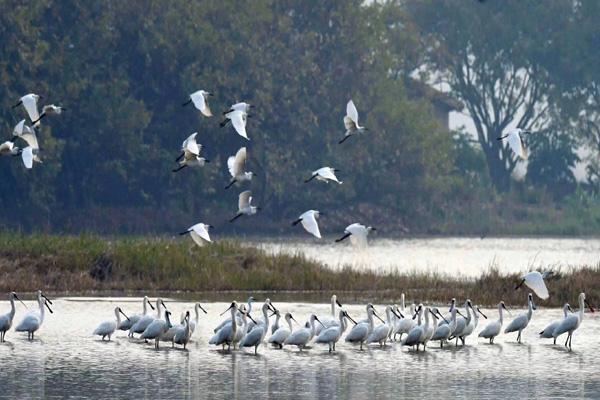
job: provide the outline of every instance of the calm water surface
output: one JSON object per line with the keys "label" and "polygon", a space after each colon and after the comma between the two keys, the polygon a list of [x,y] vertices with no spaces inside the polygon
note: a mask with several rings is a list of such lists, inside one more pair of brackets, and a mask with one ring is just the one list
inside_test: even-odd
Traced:
{"label": "calm water surface", "polygon": [[435,271],[446,274],[469,276],[477,276],[491,266],[497,266],[501,271],[512,272],[519,272],[537,268],[575,268],[584,265],[598,265],[600,261],[600,238],[499,238],[489,237],[484,239],[476,238],[427,238],[405,239],[382,239],[372,234],[369,246],[365,248],[354,248],[348,243],[334,244],[334,238],[329,238],[319,241],[308,236],[306,238],[266,239],[246,240],[248,244],[262,248],[271,253],[281,253],[292,254],[300,252],[335,269],[349,264],[359,269],[369,269],[383,272],[397,270],[401,272],[414,271]]}
{"label": "calm water surface", "polygon": [[[469,337],[465,348],[440,348],[433,346],[425,352],[417,353],[393,344],[382,349],[374,347],[362,352],[343,342],[338,343],[338,353],[328,354],[326,346],[315,345],[303,353],[291,348],[277,350],[261,346],[257,357],[250,350],[225,352],[207,345],[212,329],[221,319],[218,315],[229,306],[226,302],[205,304],[209,315],[203,315],[187,351],[172,349],[167,345],[156,351],[149,345],[120,333],[109,343],[104,343],[90,335],[97,323],[114,317],[112,310],[118,304],[128,313],[138,313],[141,308],[140,299],[89,299],[65,298],[54,301],[54,314],[48,316],[34,342],[27,342],[24,335],[9,331],[6,343],[0,344],[0,398],[30,399],[45,398],[117,398],[206,399],[303,398],[473,398],[600,398],[600,318],[589,313],[573,339],[574,351],[570,354],[561,347],[538,339],[535,334],[561,314],[560,309],[537,310],[520,346],[514,342],[516,335],[501,335],[493,346]],[[272,299],[280,310],[293,312],[296,319],[303,322],[311,312],[327,316],[329,305],[304,303],[279,303]],[[194,304],[167,300],[167,306],[177,315]],[[363,319],[364,305],[347,306],[349,314]],[[21,304],[15,319],[16,324],[25,312]],[[0,302],[0,314],[8,309],[8,302]],[[486,310],[491,318],[497,318],[496,310]],[[487,323],[481,319],[479,330]]]}

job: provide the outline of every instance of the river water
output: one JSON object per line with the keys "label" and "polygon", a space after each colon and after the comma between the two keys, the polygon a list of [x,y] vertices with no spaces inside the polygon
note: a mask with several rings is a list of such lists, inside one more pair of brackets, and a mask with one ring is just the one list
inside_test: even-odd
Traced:
{"label": "river water", "polygon": [[[229,303],[224,301],[204,304],[209,314],[200,316],[199,325],[187,350],[172,349],[166,343],[159,351],[137,339],[130,340],[120,331],[109,344],[90,335],[97,324],[114,316],[112,310],[119,304],[128,314],[141,311],[141,299],[125,298],[61,298],[54,301],[54,314],[48,315],[34,342],[28,342],[25,336],[9,330],[6,343],[0,343],[0,398],[23,399],[55,398],[135,399],[246,399],[263,398],[282,399],[349,398],[353,399],[376,398],[600,398],[600,339],[598,332],[600,317],[588,313],[573,340],[574,351],[569,353],[562,346],[538,339],[536,334],[549,322],[560,317],[560,309],[543,309],[536,311],[530,325],[524,333],[524,344],[515,343],[516,334],[501,335],[493,346],[470,336],[464,348],[451,346],[441,349],[433,345],[425,352],[414,352],[393,343],[384,348],[372,347],[363,352],[341,341],[335,353],[329,354],[326,346],[314,345],[300,354],[295,348],[273,349],[262,345],[256,357],[251,350],[228,352],[209,346],[207,342]],[[324,304],[277,302],[275,297],[272,302],[283,312],[290,310],[298,321],[305,321],[311,312],[325,316],[329,314],[329,306]],[[175,315],[192,308],[193,303],[165,299],[167,306]],[[354,318],[364,318],[364,305],[349,305],[345,308]],[[19,304],[15,325],[26,310]],[[6,312],[9,304],[4,301],[0,303],[0,313]],[[490,318],[497,318],[496,310],[484,310]],[[487,323],[481,320],[477,332]],[[512,309],[513,317],[522,310]],[[376,306],[381,314],[384,307]]]}
{"label": "river water", "polygon": [[270,253],[281,253],[290,254],[301,253],[312,259],[319,261],[335,269],[348,265],[363,270],[368,269],[383,272],[393,271],[408,272],[424,272],[431,271],[455,276],[460,275],[470,277],[479,276],[481,272],[493,266],[504,272],[520,272],[538,268],[568,269],[588,265],[594,266],[600,264],[600,238],[500,238],[488,237],[483,239],[459,237],[434,238],[392,239],[378,238],[372,233],[368,247],[356,248],[347,243],[335,244],[333,238],[318,240],[308,236],[304,238],[262,239],[246,239],[244,243],[261,248]]}

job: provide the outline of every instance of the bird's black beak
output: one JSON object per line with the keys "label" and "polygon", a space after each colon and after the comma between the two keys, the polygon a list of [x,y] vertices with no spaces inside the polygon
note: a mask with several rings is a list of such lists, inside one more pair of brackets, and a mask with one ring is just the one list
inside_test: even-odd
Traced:
{"label": "bird's black beak", "polygon": [[149,300],[148,299],[147,304],[152,308],[150,309],[155,310],[155,308]]}
{"label": "bird's black beak", "polygon": [[128,316],[119,308],[119,312],[128,320],[130,320]]}
{"label": "bird's black beak", "polygon": [[259,325],[258,324],[251,316],[247,311],[245,314],[252,322],[254,322],[255,325]]}
{"label": "bird's black beak", "polygon": [[52,301],[43,294],[42,293],[42,297],[51,305],[53,304]]}
{"label": "bird's black beak", "polygon": [[165,309],[166,311],[168,309],[165,303],[163,303],[165,302],[161,300],[161,303],[162,305]]}
{"label": "bird's black beak", "polygon": [[53,313],[52,309],[50,308],[50,304],[49,304],[50,302],[47,298],[44,303],[45,303],[45,305],[51,314],[52,313]]}
{"label": "bird's black beak", "polygon": [[354,323],[356,326],[357,324],[357,322],[349,316],[347,312],[344,311],[344,316]]}
{"label": "bird's black beak", "polygon": [[376,313],[374,309],[373,310],[373,315],[377,318],[383,323],[385,323],[385,321]]}
{"label": "bird's black beak", "polygon": [[320,325],[324,328],[326,328],[324,324],[315,316],[315,321],[319,322]]}
{"label": "bird's black beak", "polygon": [[463,318],[467,318],[457,309],[456,311],[458,315],[462,316]]}
{"label": "bird's black beak", "polygon": [[438,318],[435,312],[433,312],[430,308],[429,310],[430,314],[436,319],[438,319]]}
{"label": "bird's black beak", "polygon": [[26,304],[18,297],[16,293],[13,293],[14,298],[16,299],[27,308],[28,308]]}
{"label": "bird's black beak", "polygon": [[391,309],[391,311],[396,317],[400,319],[404,318],[404,317],[400,311],[398,310]]}
{"label": "bird's black beak", "polygon": [[336,303],[341,309],[343,307],[341,303],[336,299]]}
{"label": "bird's black beak", "polygon": [[445,319],[445,318],[439,311],[438,309],[437,312],[438,316],[442,318],[448,325],[449,323],[449,321]]}
{"label": "bird's black beak", "polygon": [[588,307],[590,311],[590,312],[594,313],[595,311],[593,307],[591,305],[587,300],[586,298],[584,301],[585,303]]}
{"label": "bird's black beak", "polygon": [[522,279],[519,284],[515,287],[515,290],[517,290],[524,284],[525,280],[526,279]]}
{"label": "bird's black beak", "polygon": [[220,316],[221,316],[226,313],[233,308],[235,308],[235,304],[233,303],[231,303],[231,304],[225,311],[220,314]]}
{"label": "bird's black beak", "polygon": [[477,311],[486,319],[487,319],[487,316],[481,311],[479,307],[477,307]]}
{"label": "bird's black beak", "polygon": [[206,315],[207,313],[207,312],[198,302],[198,306]]}

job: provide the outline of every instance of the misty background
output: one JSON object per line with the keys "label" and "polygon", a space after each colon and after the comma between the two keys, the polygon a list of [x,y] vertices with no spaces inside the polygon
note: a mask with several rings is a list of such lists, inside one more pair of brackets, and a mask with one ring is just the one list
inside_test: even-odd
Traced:
{"label": "misty background", "polygon": [[[354,221],[377,226],[382,235],[431,234],[518,234],[587,235],[600,233],[600,68],[600,3],[594,0],[510,1],[331,1],[323,2],[259,0],[249,2],[228,0],[101,2],[36,0],[28,2],[0,1],[0,126],[6,141],[25,111],[10,107],[30,91],[44,96],[43,104],[55,103],[68,109],[62,116],[45,118],[38,133],[42,163],[26,171],[19,158],[0,158],[0,222],[5,229],[67,233],[173,233],[201,220],[226,233],[290,233],[289,222],[311,207],[327,213],[321,223],[326,231],[339,231]],[[195,130],[210,164],[172,174],[182,141]],[[239,100],[257,106],[247,126],[249,143],[228,127],[219,128],[220,113]],[[225,160],[242,146],[248,147],[249,169],[258,175],[250,184],[223,190],[229,179]],[[522,163],[496,139],[506,129],[517,126],[535,131],[525,139],[531,155]],[[338,144],[344,133],[343,118],[349,98],[358,106],[360,121],[371,131]],[[238,192],[250,188],[262,212],[231,225],[224,221],[236,214]],[[190,93],[202,89],[210,91],[214,118],[204,118],[197,109],[181,107]],[[338,168],[342,186],[302,181],[322,165]]]}

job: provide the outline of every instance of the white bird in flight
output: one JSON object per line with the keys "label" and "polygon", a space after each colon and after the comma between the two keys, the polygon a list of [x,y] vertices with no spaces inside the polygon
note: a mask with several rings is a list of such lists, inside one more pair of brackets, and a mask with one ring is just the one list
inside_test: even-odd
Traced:
{"label": "white bird in flight", "polygon": [[359,125],[358,120],[358,112],[352,100],[347,103],[346,111],[346,115],[343,119],[344,125],[346,130],[344,138],[339,141],[340,144],[347,140],[352,135],[366,131],[368,131],[368,129]]}
{"label": "white bird in flight", "polygon": [[338,180],[335,173],[340,171],[331,167],[323,167],[317,170],[316,170],[311,173],[311,177],[305,180],[304,182],[307,183],[314,179],[328,183],[330,180],[339,184],[341,184],[344,182]]}
{"label": "white bird in flight", "polygon": [[297,220],[291,223],[294,226],[301,223],[303,227],[307,232],[320,239],[321,235],[317,221],[318,217],[324,214],[316,210],[308,210],[299,216]]}
{"label": "white bird in flight", "polygon": [[48,105],[44,105],[42,109],[42,112],[38,119],[34,121],[32,121],[33,126],[38,126],[40,120],[48,115],[59,115],[64,111],[66,111],[66,108],[52,104]]}
{"label": "white bird in flight", "polygon": [[229,184],[224,188],[227,189],[237,182],[251,181],[255,173],[251,172],[245,171],[246,167],[247,155],[246,147],[241,147],[234,156],[230,156],[227,161],[228,169],[231,176],[232,177]]}
{"label": "white bird in flight", "polygon": [[507,139],[509,146],[514,153],[519,157],[525,161],[528,157],[528,152],[522,137],[520,136],[523,134],[531,134],[531,132],[520,128],[511,129],[507,134],[500,137],[497,140],[501,141]]}
{"label": "white bird in flight", "polygon": [[240,102],[235,104],[231,106],[229,110],[225,111],[223,114],[225,118],[220,124],[221,128],[222,127],[226,126],[230,121],[238,134],[248,140],[250,140],[247,135],[246,128],[247,120],[250,116],[248,113],[253,106],[249,104],[244,102]]}
{"label": "white bird in flight", "polygon": [[194,107],[200,111],[204,116],[209,117],[213,116],[208,103],[208,96],[213,96],[213,94],[204,90],[199,90],[189,95],[189,100],[183,103],[183,107],[193,102]]}
{"label": "white bird in flight", "polygon": [[17,151],[21,154],[24,165],[28,169],[32,169],[34,161],[40,163],[42,162],[39,156],[39,146],[36,134],[34,128],[25,125],[25,120],[21,120],[15,127],[13,131],[13,138],[17,137],[23,140],[27,143],[26,147]]}
{"label": "white bird in flight", "polygon": [[40,117],[37,105],[38,100],[42,98],[42,97],[34,93],[30,93],[20,98],[18,102],[12,107],[14,108],[23,105],[30,119],[35,127],[39,126],[39,121]]}
{"label": "white bird in flight", "polygon": [[173,170],[173,172],[177,172],[184,168],[188,166],[197,166],[201,167],[210,162],[210,160],[199,156],[203,146],[197,143],[196,138],[198,133],[195,132],[183,141],[181,149],[182,153],[180,155],[176,160],[179,164],[179,167]]}
{"label": "white bird in flight", "polygon": [[546,271],[542,273],[535,271],[522,275],[520,283],[516,286],[515,290],[519,289],[523,284],[524,284],[533,290],[536,295],[542,299],[545,300],[549,298],[549,293],[544,281],[544,279],[550,276],[555,272],[551,271]]}
{"label": "white bird in flight", "polygon": [[191,237],[196,244],[201,247],[207,242],[212,242],[209,233],[209,228],[213,228],[214,226],[202,223],[197,223],[189,228],[185,231],[180,233],[180,235],[185,235],[189,233]]}
{"label": "white bird in flight", "polygon": [[252,192],[248,190],[239,194],[238,203],[238,213],[228,222],[232,222],[243,215],[247,215],[250,216],[256,214],[260,209],[260,207],[254,206],[251,204],[252,200]]}
{"label": "white bird in flight", "polygon": [[361,224],[357,223],[353,223],[345,228],[343,236],[335,240],[335,242],[340,242],[350,237],[351,242],[356,245],[357,244],[363,244],[363,245],[367,243],[367,236],[370,231],[376,231],[376,228],[369,226],[365,226]]}

